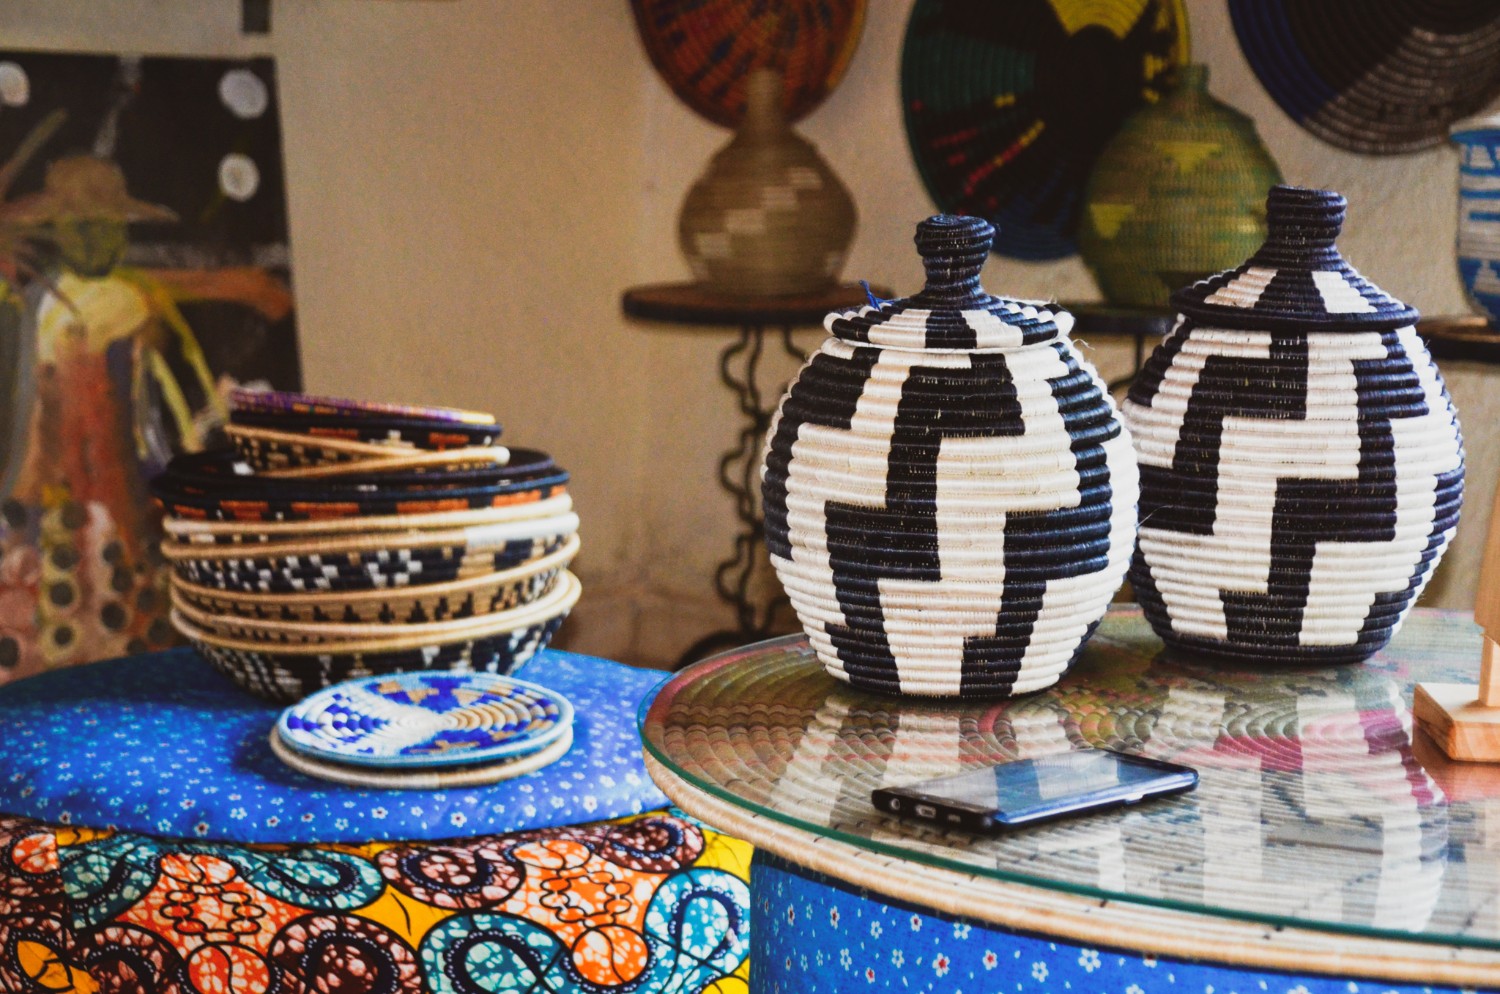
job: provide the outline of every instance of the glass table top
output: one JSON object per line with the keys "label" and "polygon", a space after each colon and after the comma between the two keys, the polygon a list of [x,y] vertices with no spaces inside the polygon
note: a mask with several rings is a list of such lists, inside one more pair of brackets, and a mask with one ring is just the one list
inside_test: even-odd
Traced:
{"label": "glass table top", "polygon": [[[1298,926],[1500,949],[1500,766],[1451,763],[1422,735],[1413,736],[1409,709],[1415,681],[1475,681],[1481,635],[1467,615],[1415,611],[1389,649],[1362,665],[1253,669],[1168,655],[1138,612],[1112,611],[1061,684],[1035,695],[992,703],[887,697],[853,689],[825,674],[801,636],[768,641],[696,664],[672,679],[641,718],[647,751],[687,783],[755,814],[854,845],[957,870],[1089,895]],[[1189,764],[1200,772],[1200,786],[1188,794],[992,836],[973,836],[895,819],[871,806],[870,791],[1089,745]]]}

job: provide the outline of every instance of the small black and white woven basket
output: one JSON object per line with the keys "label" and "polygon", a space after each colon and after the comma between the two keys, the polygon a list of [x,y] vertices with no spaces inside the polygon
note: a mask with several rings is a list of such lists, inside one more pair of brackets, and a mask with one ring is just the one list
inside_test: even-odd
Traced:
{"label": "small black and white woven basket", "polygon": [[938,216],[921,223],[915,239],[927,270],[927,287],[914,297],[828,315],[829,337],[794,380],[770,429],[762,473],[767,539],[774,566],[821,661],[831,674],[858,686],[894,693],[994,698],[1041,689],[1054,683],[1073,661],[1123,579],[1134,535],[1137,477],[1128,438],[1098,377],[1066,337],[1072,317],[1052,306],[991,297],[978,284],[994,231],[983,219]]}

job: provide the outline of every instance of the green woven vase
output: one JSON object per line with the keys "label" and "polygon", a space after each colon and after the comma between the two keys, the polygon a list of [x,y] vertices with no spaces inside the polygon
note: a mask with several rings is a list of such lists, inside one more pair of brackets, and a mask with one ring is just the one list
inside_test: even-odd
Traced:
{"label": "green woven vase", "polygon": [[1251,119],[1213,98],[1207,91],[1208,67],[1195,64],[1181,67],[1177,87],[1166,97],[1131,116],[1101,152],[1086,187],[1078,241],[1081,254],[1095,276],[1106,300],[1113,305],[1166,309],[1173,290],[1240,263],[1260,246],[1266,237],[1265,201],[1268,188],[1281,182],[1280,172],[1257,134]]}

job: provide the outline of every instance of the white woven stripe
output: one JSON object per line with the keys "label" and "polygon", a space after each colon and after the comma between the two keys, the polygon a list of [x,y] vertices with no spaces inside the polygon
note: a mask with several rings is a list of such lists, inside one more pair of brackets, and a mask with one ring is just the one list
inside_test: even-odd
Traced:
{"label": "white woven stripe", "polygon": [[[999,615],[1005,587],[1004,548],[1007,514],[1013,511],[1045,510],[1078,504],[1076,468],[1070,475],[1070,485],[1065,489],[1015,495],[996,496],[990,518],[955,520],[946,515],[945,483],[974,476],[977,470],[993,476],[1011,448],[1021,439],[1040,439],[1048,449],[1069,453],[1071,442],[1054,398],[1048,389],[1044,395],[1035,390],[1019,398],[1024,435],[977,438],[947,438],[942,441],[937,467],[937,525],[940,562],[959,549],[987,550],[994,564],[990,587],[994,619]],[[1065,376],[1068,370],[1055,349],[1041,348],[1016,356],[1034,369],[1012,369],[1014,380],[1046,386],[1046,379]],[[920,621],[919,615],[894,608],[885,614],[895,624],[887,628],[890,645],[899,670],[919,644],[908,636],[905,622]],[[944,584],[898,579],[880,580],[882,596],[888,589],[898,600],[920,589],[936,604],[941,604],[945,595]],[[965,637],[993,635],[994,620],[985,626],[947,627],[942,632],[953,660],[962,660]],[[961,690],[961,670],[956,664],[951,668],[951,694]]]}
{"label": "white woven stripe", "polygon": [[1324,302],[1325,309],[1330,313],[1372,313],[1377,309],[1358,290],[1348,282],[1342,273],[1334,271],[1313,271],[1311,275],[1315,285]]}
{"label": "white woven stripe", "polygon": [[[1140,463],[1167,468],[1172,466],[1188,406],[1188,396],[1176,393],[1167,394],[1157,393],[1148,407],[1128,399],[1122,406],[1122,417],[1134,437],[1143,441],[1150,440],[1151,446],[1137,446]],[[1188,332],[1189,340],[1182,349],[1192,346],[1197,354],[1207,356],[1221,354],[1237,359],[1270,357],[1271,334],[1262,332],[1242,333],[1226,342],[1219,342],[1213,334],[1200,338],[1195,328]],[[1202,363],[1183,364],[1180,377],[1188,393],[1195,387],[1202,369]],[[1178,369],[1175,359],[1171,372],[1177,373]]]}
{"label": "white woven stripe", "polygon": [[1255,306],[1269,283],[1279,271],[1263,267],[1249,267],[1244,273],[1205,298],[1204,304],[1221,305],[1249,309]]}
{"label": "white woven stripe", "polygon": [[1023,335],[1021,329],[1006,323],[997,315],[987,310],[975,309],[962,311],[965,322],[974,330],[976,337],[976,347],[982,349],[1019,347],[1023,342]]}
{"label": "white woven stripe", "polygon": [[[1336,645],[1353,643],[1377,594],[1398,590],[1406,584],[1390,582],[1367,568],[1369,564],[1384,562],[1408,564],[1408,577],[1426,546],[1436,514],[1436,476],[1456,470],[1459,464],[1458,434],[1452,407],[1444,400],[1436,369],[1412,326],[1396,332],[1411,359],[1428,404],[1428,413],[1419,417],[1394,419],[1391,423],[1395,444],[1397,480],[1415,485],[1397,488],[1396,514],[1402,528],[1393,541],[1353,543],[1319,543],[1315,552],[1306,615],[1326,619],[1322,627],[1302,631],[1301,642],[1307,645]],[[1345,597],[1335,602],[1334,594],[1348,594],[1351,584],[1366,592],[1368,599],[1363,610]],[[1441,435],[1442,445],[1433,445],[1433,435]],[[1435,466],[1426,456],[1440,457]]]}
{"label": "white woven stripe", "polygon": [[[834,580],[827,544],[826,513],[821,500],[814,504],[815,510],[789,499],[816,487],[814,475],[819,463],[812,453],[837,451],[844,447],[840,439],[852,433],[886,439],[884,452],[874,457],[877,461],[867,470],[876,478],[884,479],[888,471],[883,461],[889,456],[889,444],[895,429],[895,406],[880,408],[862,396],[856,407],[849,430],[803,423],[791,448],[786,488],[789,497],[787,519],[793,562],[813,574],[830,591],[834,591]],[[884,353],[877,366],[883,379],[902,382],[919,355],[891,350]],[[834,339],[824,342],[823,352],[845,359],[853,356],[853,347]],[[870,502],[872,508],[884,508],[882,499]],[[774,431],[767,438],[775,438]]]}

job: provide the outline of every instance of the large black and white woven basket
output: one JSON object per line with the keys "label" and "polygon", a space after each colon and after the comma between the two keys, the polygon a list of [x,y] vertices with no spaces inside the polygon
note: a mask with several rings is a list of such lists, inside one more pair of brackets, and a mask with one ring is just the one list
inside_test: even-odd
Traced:
{"label": "large black and white woven basket", "polygon": [[1465,463],[1457,417],[1437,369],[1413,327],[1418,313],[1365,280],[1342,259],[1335,246],[1346,204],[1338,193],[1277,186],[1268,199],[1269,239],[1245,264],[1178,291],[1173,298],[1179,322],[1147,362],[1122,409],[1141,463],[1141,525],[1130,577],[1149,620],[1169,645],[1250,660],[1347,662],[1367,658],[1389,641],[1425,584],[1457,526]]}
{"label": "large black and white woven basket", "polygon": [[828,315],[829,337],[792,384],[769,431],[762,477],[767,538],[773,564],[822,662],[832,675],[858,686],[889,692],[938,696],[995,697],[1038,690],[1055,682],[1071,663],[1122,581],[1133,541],[1138,483],[1131,445],[1103,386],[1066,337],[1072,317],[1052,307],[989,296],[978,283],[995,229],[982,219],[938,216],[919,225],[916,241],[927,270],[927,287],[911,298]]}

